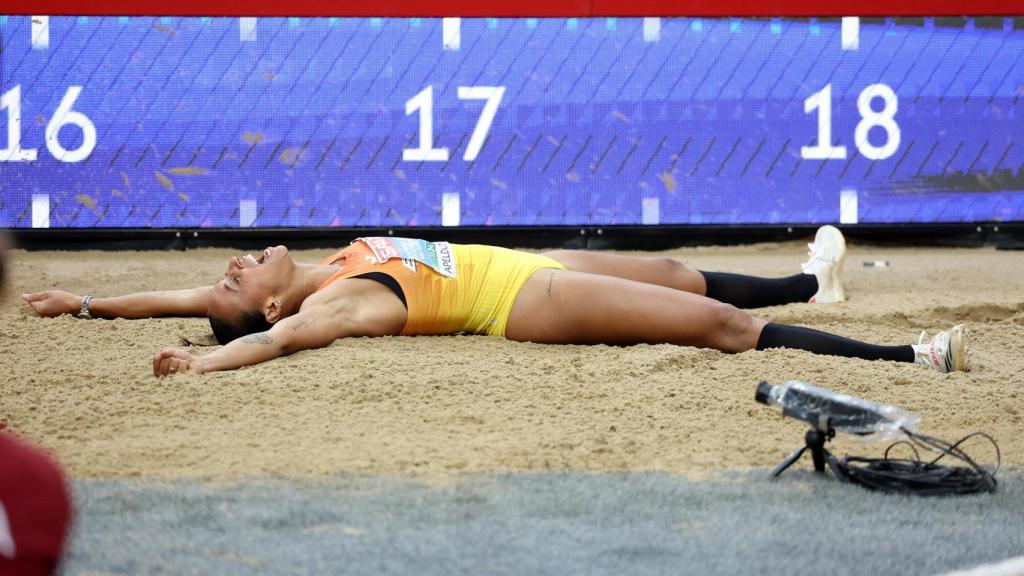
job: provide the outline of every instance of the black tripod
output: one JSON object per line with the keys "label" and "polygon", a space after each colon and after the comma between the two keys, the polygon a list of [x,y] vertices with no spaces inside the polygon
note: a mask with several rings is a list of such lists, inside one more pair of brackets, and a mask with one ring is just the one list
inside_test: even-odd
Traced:
{"label": "black tripod", "polygon": [[835,458],[824,446],[826,442],[835,436],[835,431],[830,425],[826,417],[817,427],[807,431],[805,438],[805,445],[799,448],[786,457],[782,462],[773,469],[770,475],[773,478],[777,477],[799,459],[806,450],[810,450],[816,473],[824,473],[826,460],[830,463]]}

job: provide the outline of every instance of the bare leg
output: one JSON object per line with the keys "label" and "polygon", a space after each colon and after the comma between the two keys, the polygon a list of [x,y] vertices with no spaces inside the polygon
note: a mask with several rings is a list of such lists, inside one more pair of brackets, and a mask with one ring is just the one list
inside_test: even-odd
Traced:
{"label": "bare leg", "polygon": [[675,259],[663,257],[636,257],[605,253],[575,250],[555,250],[542,253],[566,266],[570,271],[574,271],[609,276],[666,287],[701,295],[706,293],[705,277],[697,270],[689,267]]}
{"label": "bare leg", "polygon": [[536,272],[521,290],[511,311],[506,336],[512,340],[548,343],[612,344],[667,343],[717,349],[728,352],[739,352],[755,348],[766,321],[752,316],[732,306],[698,295],[657,285],[593,274],[546,269]]}
{"label": "bare leg", "polygon": [[742,308],[754,308],[800,302],[807,302],[819,289],[818,279],[814,275],[798,274],[780,278],[765,278],[729,273],[699,271],[671,258],[659,257],[638,257],[596,252],[568,250],[556,250],[543,254],[561,263],[571,271],[604,275],[671,288],[704,296]]}
{"label": "bare leg", "polygon": [[875,360],[915,362],[918,355],[912,345],[886,346],[870,344],[807,328],[771,323],[752,316],[734,306],[691,293],[609,276],[543,268],[534,274],[522,288],[512,308],[505,335],[511,340],[547,343],[607,344],[668,343],[715,349],[726,352],[740,352],[752,349],[779,348],[801,349],[815,353]]}

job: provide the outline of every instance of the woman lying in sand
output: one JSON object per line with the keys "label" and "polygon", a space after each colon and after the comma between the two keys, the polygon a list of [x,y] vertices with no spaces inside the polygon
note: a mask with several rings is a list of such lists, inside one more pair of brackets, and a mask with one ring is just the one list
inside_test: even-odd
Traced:
{"label": "woman lying in sand", "polygon": [[736,352],[782,347],[832,355],[924,364],[942,372],[967,371],[967,333],[960,325],[915,345],[889,346],[868,344],[811,329],[767,322],[740,309],[801,302],[827,303],[845,300],[841,277],[846,242],[837,228],[826,226],[818,231],[801,274],[773,279],[694,270],[672,259],[634,257],[559,249],[540,255],[481,245],[458,245],[388,237],[362,238],[317,264],[297,264],[284,246],[268,247],[260,257],[231,257],[225,276],[212,287],[101,298],[51,291],[22,296],[41,317],[75,313],[83,317],[208,316],[216,338],[225,346],[210,354],[197,357],[182,349],[167,348],[153,356],[155,376],[227,370],[263,362],[301,350],[323,347],[343,337],[472,333],[502,336],[512,340],[559,344],[604,344],[667,343]]}

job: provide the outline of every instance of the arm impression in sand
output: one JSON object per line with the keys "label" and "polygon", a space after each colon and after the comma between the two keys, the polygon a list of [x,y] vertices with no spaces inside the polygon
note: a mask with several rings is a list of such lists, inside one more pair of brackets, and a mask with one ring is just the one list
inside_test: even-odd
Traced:
{"label": "arm impression in sand", "polygon": [[[90,314],[95,318],[127,318],[132,319],[165,316],[206,316],[210,286],[190,289],[136,293],[114,297],[92,298],[89,305]],[[54,317],[64,314],[78,315],[83,296],[57,290],[21,295],[39,316]]]}
{"label": "arm impression in sand", "polygon": [[246,336],[233,341],[209,355],[196,357],[178,349],[165,349],[154,357],[154,375],[165,376],[183,372],[198,374],[212,371],[229,370],[263,362],[302,350],[327,346],[337,339],[351,334],[344,321],[339,321],[337,315],[332,315],[329,306],[315,306],[304,309],[297,314],[279,321],[271,330]]}

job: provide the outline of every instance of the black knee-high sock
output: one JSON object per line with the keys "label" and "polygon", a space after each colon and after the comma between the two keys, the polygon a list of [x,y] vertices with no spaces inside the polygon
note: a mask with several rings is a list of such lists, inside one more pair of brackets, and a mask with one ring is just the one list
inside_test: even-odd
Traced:
{"label": "black knee-high sock", "polygon": [[818,290],[817,278],[810,274],[800,274],[779,278],[765,278],[728,273],[700,271],[706,281],[706,296],[740,308],[755,308],[797,302],[807,302]]}
{"label": "black knee-high sock", "polygon": [[912,345],[893,346],[873,345],[808,328],[770,323],[763,328],[756,347],[757,350],[780,347],[805,350],[818,354],[852,357],[870,360],[888,360],[900,362],[914,362],[915,354]]}

